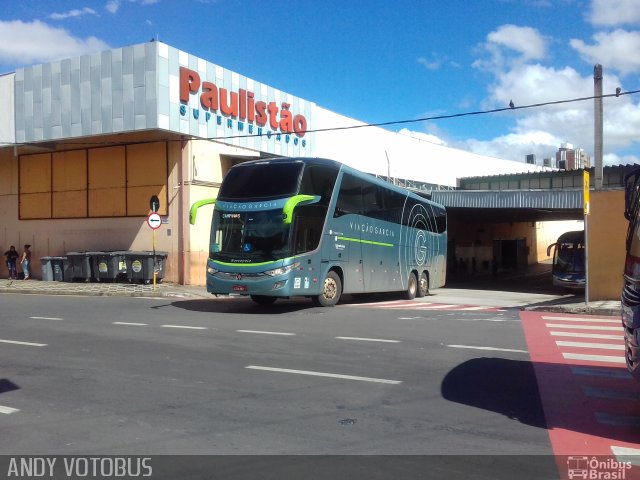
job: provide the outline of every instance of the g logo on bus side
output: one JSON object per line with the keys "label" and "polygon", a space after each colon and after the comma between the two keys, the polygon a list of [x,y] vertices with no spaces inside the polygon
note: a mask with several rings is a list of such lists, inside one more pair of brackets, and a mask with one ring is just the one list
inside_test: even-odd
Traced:
{"label": "g logo on bus side", "polygon": [[427,252],[426,241],[427,243],[426,235],[424,231],[421,230],[417,232],[415,239],[415,259],[417,265],[424,265],[426,260]]}

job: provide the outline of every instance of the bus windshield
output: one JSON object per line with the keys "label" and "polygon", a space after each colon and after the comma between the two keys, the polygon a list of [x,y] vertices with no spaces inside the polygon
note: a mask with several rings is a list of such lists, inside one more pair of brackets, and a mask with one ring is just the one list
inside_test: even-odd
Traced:
{"label": "bus windshield", "polygon": [[219,261],[237,263],[254,263],[271,261],[284,258],[290,255],[289,238],[290,225],[283,222],[283,214],[282,209],[251,212],[215,212],[214,216],[212,237],[214,240],[210,257]]}

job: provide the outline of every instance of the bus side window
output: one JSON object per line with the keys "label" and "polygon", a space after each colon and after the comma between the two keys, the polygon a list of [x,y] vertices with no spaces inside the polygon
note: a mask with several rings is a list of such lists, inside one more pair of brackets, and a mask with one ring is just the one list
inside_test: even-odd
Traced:
{"label": "bus side window", "polygon": [[348,214],[358,214],[361,206],[361,185],[358,179],[349,174],[344,174],[342,180],[333,217],[336,218]]}
{"label": "bus side window", "polygon": [[303,174],[299,193],[316,196],[320,196],[319,205],[328,206],[333,192],[333,187],[336,182],[338,171],[336,168],[330,168],[323,166],[314,165],[306,167]]}

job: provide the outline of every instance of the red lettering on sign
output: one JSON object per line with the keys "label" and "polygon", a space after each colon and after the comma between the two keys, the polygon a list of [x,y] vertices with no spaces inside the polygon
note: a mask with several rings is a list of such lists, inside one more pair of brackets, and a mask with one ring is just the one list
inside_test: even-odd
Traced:
{"label": "red lettering on sign", "polygon": [[[180,67],[179,74],[180,102],[188,104],[191,95],[200,94],[200,104],[205,111],[219,111],[226,116],[238,118],[264,127],[268,122],[271,129],[280,131],[287,134],[294,133],[299,137],[303,137],[307,131],[307,120],[302,114],[293,114],[290,110],[290,103],[283,102],[280,109],[274,100],[268,103],[261,101],[256,101],[254,92],[241,89],[237,92],[222,88],[218,88],[214,83],[205,81],[201,82],[200,76],[197,72],[185,67]],[[194,119],[199,117],[197,110],[194,110]]]}
{"label": "red lettering on sign", "polygon": [[180,67],[180,101],[184,103],[188,103],[189,99],[189,94],[198,92],[200,85],[200,79],[199,75],[195,72],[191,70],[184,67]]}

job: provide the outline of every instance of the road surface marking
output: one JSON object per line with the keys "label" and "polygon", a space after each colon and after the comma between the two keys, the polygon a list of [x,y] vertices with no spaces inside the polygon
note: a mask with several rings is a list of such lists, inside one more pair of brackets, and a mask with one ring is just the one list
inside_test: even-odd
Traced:
{"label": "road surface marking", "polygon": [[632,400],[636,402],[640,400],[640,392],[634,391],[622,391],[618,390],[583,386],[582,389],[585,395],[590,397],[599,398],[621,400]]}
{"label": "road surface marking", "polygon": [[444,304],[438,304],[434,305],[426,305],[424,306],[420,305],[419,308],[420,310],[433,309],[444,309],[452,307],[456,307],[458,305]]}
{"label": "road surface marking", "polygon": [[614,335],[598,334],[594,334],[579,332],[565,332],[551,331],[551,336],[571,337],[586,338],[593,339],[620,340],[624,340],[624,335]]}
{"label": "road surface marking", "polygon": [[311,371],[287,369],[268,367],[250,365],[244,368],[250,369],[284,373],[288,373],[304,375],[324,377],[352,380],[376,383],[393,384],[401,384],[402,381],[365,377],[328,373]]}
{"label": "road surface marking", "polygon": [[18,412],[21,410],[14,408],[0,405],[0,413],[8,415],[14,413]]}
{"label": "road surface marking", "polygon": [[636,427],[640,426],[640,420],[637,416],[625,415],[621,415],[603,412],[597,412],[595,413],[598,423],[607,425],[620,426],[632,426]]}
{"label": "road surface marking", "polygon": [[588,330],[595,330],[618,331],[622,331],[622,326],[617,327],[611,326],[597,326],[583,325],[561,324],[551,324],[547,323],[545,327],[552,328],[577,329]]}
{"label": "road surface marking", "polygon": [[50,317],[32,316],[31,315],[30,319],[38,319],[45,320],[62,321],[63,319],[64,318]]}
{"label": "road surface marking", "polygon": [[117,321],[112,323],[115,325],[122,325],[139,326],[145,326],[149,325],[145,323],[125,322],[121,322]]}
{"label": "road surface marking", "polygon": [[291,336],[295,336],[296,334],[295,333],[281,332],[267,331],[245,330],[236,330],[236,332],[243,333],[248,333],[261,334],[270,335]]}
{"label": "road surface marking", "polygon": [[627,447],[611,446],[611,451],[616,457],[618,461],[623,462],[629,462],[634,465],[640,466],[640,449],[629,448]]}
{"label": "road surface marking", "polygon": [[625,370],[612,370],[608,368],[604,369],[605,368],[589,367],[575,366],[570,368],[574,375],[608,378],[631,380],[632,378],[631,374]]}
{"label": "road surface marking", "polygon": [[161,325],[161,327],[166,328],[171,328],[186,329],[201,330],[205,330],[208,328],[206,327],[190,326],[176,325],[172,325],[166,324],[168,325]]}
{"label": "road surface marking", "polygon": [[357,305],[376,306],[382,308],[389,308],[393,309],[394,308],[415,307],[433,305],[429,302],[415,302],[411,301],[398,303],[397,301],[393,303],[384,302],[386,303],[379,303],[359,304]]}
{"label": "road surface marking", "polygon": [[526,350],[512,349],[501,348],[491,347],[475,346],[461,345],[447,345],[445,346],[453,348],[470,349],[496,351],[510,352],[519,353],[530,353]]}
{"label": "road surface marking", "polygon": [[366,341],[369,342],[373,342],[394,343],[400,343],[402,342],[398,340],[382,339],[369,338],[357,337],[349,337],[339,336],[334,338],[341,340]]}
{"label": "road surface marking", "polygon": [[0,343],[5,343],[30,346],[35,346],[40,347],[47,346],[47,344],[37,343],[19,341],[0,339]]}
{"label": "road surface marking", "polygon": [[581,360],[601,362],[614,363],[618,363],[625,364],[625,360],[624,356],[619,356],[591,355],[587,354],[565,353],[563,352],[562,354],[565,359]]}
{"label": "road surface marking", "polygon": [[586,322],[589,323],[604,323],[621,324],[621,320],[609,319],[588,318],[580,317],[566,317],[546,316],[542,316],[542,320],[561,321]]}
{"label": "road surface marking", "polygon": [[484,306],[468,306],[470,307],[465,307],[458,309],[462,311],[466,311],[481,310],[491,308],[496,308],[498,307]]}
{"label": "road surface marking", "polygon": [[590,348],[598,349],[615,350],[625,350],[625,346],[621,344],[608,344],[585,342],[578,342],[560,341],[556,341],[557,346],[562,347],[567,347]]}

